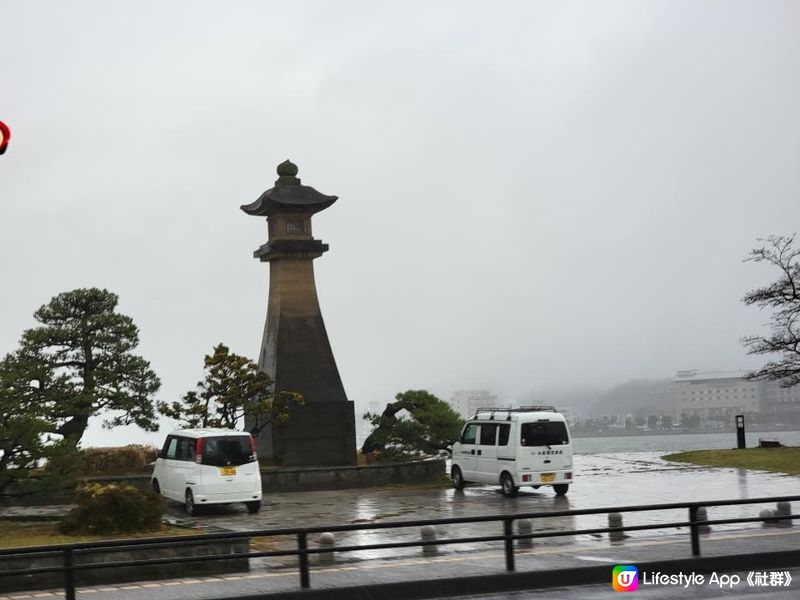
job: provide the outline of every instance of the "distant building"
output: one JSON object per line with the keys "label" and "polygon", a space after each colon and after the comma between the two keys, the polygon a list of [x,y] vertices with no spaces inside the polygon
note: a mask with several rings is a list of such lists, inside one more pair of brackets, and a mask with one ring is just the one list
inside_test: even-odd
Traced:
{"label": "distant building", "polygon": [[655,412],[660,415],[667,414],[671,414],[671,408],[673,405],[673,390],[674,384],[670,383],[667,383],[661,387],[652,389],[650,393],[650,404],[653,406],[658,407]]}
{"label": "distant building", "polygon": [[561,413],[564,417],[567,422],[568,426],[573,426],[577,421],[577,415],[574,410],[570,407],[560,406],[562,407],[555,407],[557,412]]}
{"label": "distant building", "polygon": [[460,390],[454,392],[449,402],[451,407],[463,418],[467,419],[473,416],[478,408],[488,408],[499,407],[498,397],[492,394],[487,390]]}
{"label": "distant building", "polygon": [[795,424],[800,423],[800,385],[796,385],[790,388],[782,387],[778,381],[767,381],[762,383],[762,388],[763,394],[760,412],[770,420],[776,423]]}
{"label": "distant building", "polygon": [[688,417],[699,416],[705,425],[720,428],[731,424],[737,414],[755,413],[760,411],[764,395],[764,383],[748,380],[749,371],[716,371],[702,372],[698,370],[680,370],[673,381],[674,416],[679,424],[684,415]]}

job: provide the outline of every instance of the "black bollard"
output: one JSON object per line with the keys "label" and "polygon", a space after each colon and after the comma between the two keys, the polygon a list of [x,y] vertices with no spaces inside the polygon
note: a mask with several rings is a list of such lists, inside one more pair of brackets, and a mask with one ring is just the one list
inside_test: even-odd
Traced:
{"label": "black bollard", "polygon": [[745,434],[745,430],[744,415],[737,415],[736,418],[737,442],[737,446],[740,450],[746,448]]}

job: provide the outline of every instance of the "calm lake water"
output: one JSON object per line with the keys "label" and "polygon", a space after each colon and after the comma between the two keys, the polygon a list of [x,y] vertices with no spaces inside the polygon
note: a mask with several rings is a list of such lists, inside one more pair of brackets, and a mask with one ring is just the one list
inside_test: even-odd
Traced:
{"label": "calm lake water", "polygon": [[[574,453],[579,454],[596,454],[642,452],[677,452],[694,450],[735,448],[737,444],[735,432],[722,433],[682,434],[656,435],[593,437],[573,437]],[[794,446],[800,446],[800,431],[780,431],[778,432],[754,432],[746,434],[746,442],[748,447],[757,447],[759,438],[769,438],[778,439],[783,445]]]}

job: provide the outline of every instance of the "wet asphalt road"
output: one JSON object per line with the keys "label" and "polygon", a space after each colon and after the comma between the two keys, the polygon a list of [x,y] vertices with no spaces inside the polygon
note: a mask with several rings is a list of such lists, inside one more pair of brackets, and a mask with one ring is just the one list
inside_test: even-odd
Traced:
{"label": "wet asphalt road", "polygon": [[[575,456],[575,481],[566,497],[556,497],[551,487],[522,488],[517,498],[503,498],[497,486],[469,486],[462,492],[445,487],[422,489],[401,487],[294,493],[266,494],[263,508],[258,515],[248,515],[243,505],[206,508],[205,514],[195,518],[187,518],[180,504],[170,504],[169,512],[181,521],[199,526],[214,526],[235,531],[348,524],[579,509],[688,501],[765,497],[800,493],[800,478],[765,472],[697,467],[663,461],[657,453],[627,453],[621,454]],[[337,544],[361,544],[418,539],[418,528],[399,530],[368,530],[338,535]],[[569,530],[608,526],[605,514],[535,520],[533,531]],[[437,526],[437,538],[499,533],[499,523]],[[625,514],[625,525],[634,525],[686,520],[686,510]],[[731,518],[757,516],[763,505],[709,508],[709,518]],[[415,554],[418,549],[358,551],[350,554],[351,561]],[[587,535],[565,538],[547,538],[538,543],[553,545],[598,540],[602,537]],[[675,534],[675,528],[629,533],[633,537]],[[759,527],[759,524],[715,526],[719,530]],[[278,547],[293,547],[294,539],[276,540]],[[457,551],[470,551],[470,546],[458,546]]]}
{"label": "wet asphalt road", "polygon": [[[258,515],[248,515],[243,505],[208,508],[204,515],[188,519],[181,505],[170,503],[169,512],[173,518],[189,525],[238,531],[364,523],[546,511],[799,494],[800,478],[762,472],[695,467],[662,461],[657,453],[575,456],[576,481],[566,497],[556,497],[551,488],[523,490],[517,498],[507,499],[493,486],[471,486],[462,492],[447,488],[380,488],[266,495],[264,507]],[[502,544],[468,544],[441,547],[435,560],[423,558],[417,548],[337,553],[334,567],[325,567],[312,558],[313,583],[324,587],[383,581],[397,581],[504,572]],[[585,535],[537,539],[533,550],[518,556],[518,569],[562,568],[566,565],[632,563],[650,557],[686,556],[689,551],[687,530],[662,529],[632,533],[623,543],[611,544],[606,536]],[[101,587],[79,590],[79,597],[114,600],[180,599],[221,597],[267,589],[297,589],[296,558],[252,559],[250,573],[203,578]],[[767,530],[757,524],[716,526],[703,547],[711,552],[718,543],[723,555],[740,546],[752,552],[759,543],[768,552],[777,542],[796,548],[796,532]],[[607,585],[472,597],[476,598],[552,598],[619,597]],[[337,545],[420,539],[417,527],[400,530],[368,530],[338,535]],[[533,531],[553,531],[607,526],[605,515],[536,519]],[[798,597],[795,584],[787,595],[783,590],[692,590],[691,598],[723,598],[731,595],[758,594],[758,598],[781,600]],[[501,533],[498,523],[437,526],[438,538]],[[661,523],[686,519],[685,511],[655,511],[625,516],[625,524]],[[756,516],[762,505],[709,509],[709,518]],[[640,596],[663,599],[684,598],[687,591],[668,589],[638,590]],[[60,591],[7,595],[0,598],[64,597]],[[295,548],[295,538],[272,538],[274,548]]]}

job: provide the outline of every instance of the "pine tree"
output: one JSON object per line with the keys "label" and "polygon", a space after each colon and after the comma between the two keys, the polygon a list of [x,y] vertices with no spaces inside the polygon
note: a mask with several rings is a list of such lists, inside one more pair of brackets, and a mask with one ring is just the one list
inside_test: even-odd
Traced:
{"label": "pine tree", "polygon": [[366,453],[379,450],[391,457],[399,458],[410,457],[416,454],[435,455],[448,452],[461,433],[464,422],[448,404],[425,390],[410,390],[397,394],[393,403],[389,403],[381,415],[367,413],[363,417],[370,421],[375,428],[362,445],[362,452]]}
{"label": "pine tree", "polygon": [[102,425],[108,428],[132,423],[152,432],[158,429],[153,396],[160,386],[160,381],[146,360],[132,352],[139,344],[138,329],[131,318],[116,311],[118,296],[104,289],[90,288],[61,293],[35,312],[34,316],[40,325],[23,332],[18,358],[27,370],[39,371],[41,377],[37,382],[39,400],[46,409],[51,431],[62,435],[75,446],[81,440],[91,417],[102,414],[110,416]]}
{"label": "pine tree", "polygon": [[290,412],[304,402],[301,394],[290,392],[273,393],[273,381],[268,375],[260,371],[252,360],[231,352],[228,347],[221,343],[214,347],[213,354],[204,356],[205,375],[194,390],[187,392],[180,401],[169,403],[159,403],[158,408],[162,414],[179,421],[182,426],[190,428],[206,427],[232,429],[246,427],[251,434],[256,435],[269,423],[285,423],[290,417]]}

